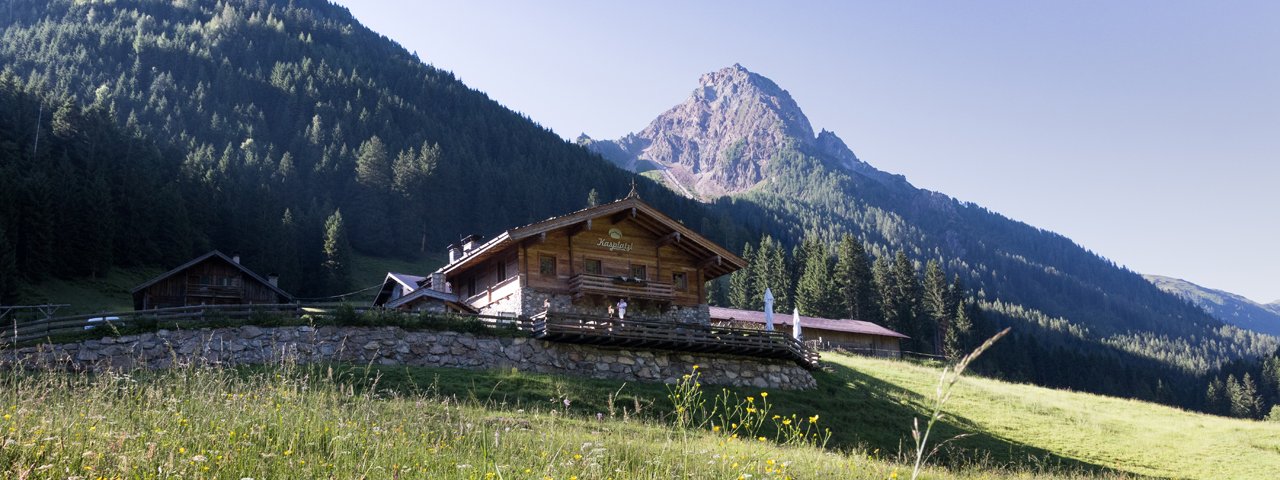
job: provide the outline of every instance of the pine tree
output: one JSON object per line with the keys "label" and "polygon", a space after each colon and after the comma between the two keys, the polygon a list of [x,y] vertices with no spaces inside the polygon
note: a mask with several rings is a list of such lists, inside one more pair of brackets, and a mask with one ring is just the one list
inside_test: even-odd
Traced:
{"label": "pine tree", "polygon": [[771,290],[775,299],[775,311],[786,312],[791,311],[794,306],[792,293],[793,288],[787,262],[787,257],[784,247],[770,236],[765,235],[759,243],[755,268],[754,291],[754,297],[750,305],[752,310],[759,310],[763,308],[763,298],[766,288]]}
{"label": "pine tree", "polygon": [[290,208],[286,208],[281,217],[278,230],[279,236],[274,254],[275,269],[279,276],[282,285],[290,285],[293,292],[304,284],[302,280],[303,276],[300,266],[300,260],[298,252],[300,236],[299,227]]}
{"label": "pine tree", "polygon": [[1220,377],[1214,377],[1208,384],[1205,395],[1205,411],[1209,413],[1221,415],[1227,413],[1229,401],[1224,383]]}
{"label": "pine tree", "polygon": [[748,263],[746,267],[730,274],[728,297],[728,301],[732,307],[742,309],[750,309],[753,304],[755,288],[754,267],[758,260],[757,256],[751,244],[748,243],[744,245],[742,258]]}
{"label": "pine tree", "polygon": [[350,263],[352,255],[344,224],[343,217],[340,210],[336,210],[325,222],[323,250],[325,258],[323,265],[327,279],[327,287],[332,293],[348,288],[350,281]]}
{"label": "pine tree", "polygon": [[1256,386],[1249,373],[1245,373],[1241,380],[1237,380],[1234,374],[1228,376],[1226,385],[1227,398],[1229,402],[1229,412],[1231,416],[1239,418],[1256,418],[1260,409]]}
{"label": "pine tree", "polygon": [[898,290],[892,270],[892,265],[886,257],[879,257],[874,261],[872,270],[881,316],[873,321],[877,321],[892,330],[902,333],[906,332],[906,325],[898,324],[899,318],[894,314],[898,309],[896,291]]}
{"label": "pine tree", "polygon": [[410,149],[400,152],[392,166],[392,181],[393,189],[399,196],[399,202],[402,221],[410,238],[417,233],[418,253],[425,252],[431,223],[428,217],[433,208],[438,206],[428,184],[439,164],[441,153],[439,145],[424,143],[419,150]]}
{"label": "pine tree", "polygon": [[930,345],[932,353],[942,354],[945,332],[950,328],[952,312],[949,305],[950,301],[947,281],[938,261],[932,259],[927,262],[923,282],[922,310],[919,321],[921,330],[929,333],[929,337],[933,339]]}
{"label": "pine tree", "polygon": [[833,278],[839,299],[841,310],[840,316],[844,318],[879,321],[881,317],[875,289],[875,283],[868,258],[861,243],[850,235],[844,235],[837,249],[837,261],[833,274]]}
{"label": "pine tree", "polygon": [[351,211],[354,215],[352,225],[354,234],[350,237],[354,246],[362,251],[372,253],[385,253],[392,243],[393,237],[387,215],[387,193],[393,190],[392,165],[382,140],[376,135],[361,144],[356,159],[356,190],[352,198]]}
{"label": "pine tree", "polygon": [[795,301],[802,314],[831,318],[840,316],[838,296],[832,277],[832,263],[824,245],[816,240],[805,240],[809,244],[805,249],[806,262],[802,269],[802,273],[796,287]]}
{"label": "pine tree", "polygon": [[962,300],[954,309],[955,314],[944,334],[942,354],[948,359],[956,360],[964,356],[969,350],[969,341],[970,333],[973,328],[969,303]]}
{"label": "pine tree", "polygon": [[3,225],[0,225],[0,304],[11,303],[15,301],[18,291],[17,279],[18,281],[18,271],[16,258],[14,249],[4,231]]}
{"label": "pine tree", "polygon": [[932,351],[932,335],[920,307],[922,294],[922,289],[914,265],[904,252],[900,250],[895,255],[892,271],[894,289],[892,293],[894,310],[885,314],[894,316],[896,324],[904,326],[906,331],[902,332],[910,337],[910,348],[915,351]]}

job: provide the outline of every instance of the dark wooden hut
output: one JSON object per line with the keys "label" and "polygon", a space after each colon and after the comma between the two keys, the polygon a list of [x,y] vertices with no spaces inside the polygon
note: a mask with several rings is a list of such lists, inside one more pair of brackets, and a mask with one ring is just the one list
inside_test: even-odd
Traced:
{"label": "dark wooden hut", "polygon": [[140,310],[197,305],[273,304],[292,303],[295,299],[277,286],[276,277],[263,278],[240,264],[238,255],[230,257],[218,251],[214,250],[133,288],[132,293],[135,310]]}

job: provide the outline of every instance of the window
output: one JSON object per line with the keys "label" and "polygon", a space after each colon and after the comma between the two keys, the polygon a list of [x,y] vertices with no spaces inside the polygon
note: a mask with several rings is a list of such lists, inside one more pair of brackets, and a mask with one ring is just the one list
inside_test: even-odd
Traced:
{"label": "window", "polygon": [[630,267],[631,277],[638,279],[643,280],[647,279],[646,266],[642,264],[632,264]]}
{"label": "window", "polygon": [[672,274],[672,282],[675,290],[683,292],[687,291],[688,287],[687,276],[685,272],[676,272]]}
{"label": "window", "polygon": [[497,266],[497,280],[500,281],[507,279],[507,265],[505,261],[500,261]]}
{"label": "window", "polygon": [[466,282],[467,297],[471,297],[476,295],[476,285],[475,278],[473,277],[467,279]]}
{"label": "window", "polygon": [[557,274],[556,263],[556,259],[554,256],[546,255],[539,255],[539,274],[546,276],[553,276]]}
{"label": "window", "polygon": [[586,274],[600,275],[603,273],[601,260],[597,259],[591,259],[589,258],[585,260],[585,264],[584,269]]}

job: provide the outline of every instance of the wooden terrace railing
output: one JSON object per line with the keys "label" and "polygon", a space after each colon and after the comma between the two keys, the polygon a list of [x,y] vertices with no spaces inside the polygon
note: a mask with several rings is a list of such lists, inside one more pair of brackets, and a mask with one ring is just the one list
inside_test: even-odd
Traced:
{"label": "wooden terrace railing", "polygon": [[570,290],[576,297],[591,294],[613,297],[626,297],[669,301],[674,299],[674,289],[672,284],[652,281],[638,282],[628,282],[622,281],[618,278],[601,275],[585,274],[577,274],[570,279]]}
{"label": "wooden terrace railing", "polygon": [[796,339],[782,332],[675,322],[662,320],[633,318],[623,319],[552,312],[544,312],[531,317],[532,334],[536,338],[552,341],[639,348],[657,348],[682,351],[732,354],[793,360],[806,369],[818,368],[820,355]]}

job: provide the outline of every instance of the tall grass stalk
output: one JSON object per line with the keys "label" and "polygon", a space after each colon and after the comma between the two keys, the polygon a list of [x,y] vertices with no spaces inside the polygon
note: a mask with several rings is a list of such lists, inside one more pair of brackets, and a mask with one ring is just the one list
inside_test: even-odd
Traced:
{"label": "tall grass stalk", "polygon": [[934,426],[943,417],[943,407],[951,397],[953,388],[969,365],[999,340],[1010,332],[1010,328],[1006,328],[987,340],[963,358],[953,367],[944,367],[936,387],[932,410],[923,433],[920,431],[918,418],[913,419],[912,435],[915,442],[916,452],[911,480],[916,480],[920,474],[923,467],[932,456],[937,453],[940,448],[948,442],[962,438],[967,435],[956,436],[939,443],[926,455],[925,450],[928,444],[928,440]]}

